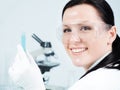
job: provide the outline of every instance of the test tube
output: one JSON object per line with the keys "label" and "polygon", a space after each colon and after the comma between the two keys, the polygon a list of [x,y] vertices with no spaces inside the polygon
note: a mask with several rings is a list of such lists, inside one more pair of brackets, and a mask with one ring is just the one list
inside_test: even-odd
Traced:
{"label": "test tube", "polygon": [[26,52],[26,38],[25,33],[22,33],[21,38],[21,44],[24,51]]}

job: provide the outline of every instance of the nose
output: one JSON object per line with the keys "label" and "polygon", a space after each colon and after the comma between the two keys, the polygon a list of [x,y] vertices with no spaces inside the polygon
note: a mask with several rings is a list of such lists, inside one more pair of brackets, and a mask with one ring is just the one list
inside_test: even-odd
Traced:
{"label": "nose", "polygon": [[69,39],[70,42],[81,42],[81,40],[80,36],[78,32],[72,32],[72,33]]}

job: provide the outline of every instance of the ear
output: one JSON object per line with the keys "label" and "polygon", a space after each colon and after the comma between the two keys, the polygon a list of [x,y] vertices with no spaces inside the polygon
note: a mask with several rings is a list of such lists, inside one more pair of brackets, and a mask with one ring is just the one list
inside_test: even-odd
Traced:
{"label": "ear", "polygon": [[112,44],[115,39],[117,34],[116,33],[116,26],[112,26],[110,30],[108,32],[108,38],[109,36],[108,40],[109,38],[108,43],[111,44]]}

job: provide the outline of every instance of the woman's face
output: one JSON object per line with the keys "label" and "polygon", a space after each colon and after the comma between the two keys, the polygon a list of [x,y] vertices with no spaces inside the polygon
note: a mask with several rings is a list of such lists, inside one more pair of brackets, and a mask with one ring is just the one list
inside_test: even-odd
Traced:
{"label": "woman's face", "polygon": [[63,32],[62,39],[64,46],[67,52],[71,58],[73,62],[76,66],[81,66],[87,69],[97,60],[109,51],[111,51],[111,47],[112,46],[108,45],[109,37],[108,31],[105,29],[107,29],[107,25],[104,24],[99,15],[97,11],[94,7],[91,6],[86,4],[82,4],[82,5],[73,6],[73,7],[66,9],[66,10],[63,17],[63,24],[62,28]]}

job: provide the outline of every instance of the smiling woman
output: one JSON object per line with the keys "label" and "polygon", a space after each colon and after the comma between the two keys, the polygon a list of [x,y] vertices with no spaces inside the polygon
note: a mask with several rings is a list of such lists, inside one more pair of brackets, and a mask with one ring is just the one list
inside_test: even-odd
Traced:
{"label": "smiling woman", "polygon": [[[64,11],[63,22],[63,26],[65,29],[62,31],[64,32],[63,37],[63,41],[66,49],[68,53],[72,59],[74,64],[79,65],[77,66],[82,66],[87,69],[97,60],[101,57],[108,52],[111,52],[112,48],[111,49],[112,43],[111,45],[107,45],[108,40],[109,42],[109,36],[113,43],[114,38],[115,40],[116,35],[115,30],[116,32],[115,28],[109,28],[107,31],[104,27],[106,24],[102,20],[99,14],[96,9],[92,6],[87,4],[83,4],[81,5],[77,5],[73,7],[66,9],[65,13]],[[75,23],[79,20],[83,21],[81,22],[88,21],[84,23],[86,24],[81,24],[81,26],[75,25],[71,25],[71,23]],[[90,21],[94,21],[94,23],[92,23],[88,24],[88,22],[92,22]],[[101,31],[104,34],[99,34]],[[67,36],[69,38],[66,40]],[[110,34],[114,34],[113,36]],[[97,47],[93,46],[96,45]],[[90,12],[92,12],[92,13],[88,13]],[[66,27],[66,25],[67,26],[67,30]],[[103,24],[100,23],[102,22]],[[98,34],[96,34],[97,32]],[[89,9],[89,12],[88,11]]]}
{"label": "smiling woman", "polygon": [[[86,71],[86,72],[76,84],[71,87],[70,90],[119,90],[120,86],[117,86],[120,81],[120,76],[119,78],[120,73],[119,69],[120,69],[120,43],[120,39],[116,32],[116,28],[114,24],[114,17],[113,12],[111,8],[108,3],[104,0],[70,0],[65,6],[63,10],[62,17],[62,24],[63,22],[62,28],[63,26],[62,33],[63,31],[62,38],[63,44],[66,50],[66,51],[71,58],[73,63],[77,66],[83,67]],[[102,80],[106,80],[103,83]],[[112,83],[112,82],[116,82],[117,83]]]}
{"label": "smiling woman", "polygon": [[[70,0],[65,6],[63,9],[62,18],[62,41],[64,46],[74,65],[78,66],[79,67],[83,67],[86,71],[86,72],[74,85],[69,88],[69,90],[120,90],[120,84],[119,86],[120,80],[120,39],[117,33],[116,34],[117,30],[116,27],[114,23],[114,17],[113,12],[111,8],[108,3],[104,0]],[[24,50],[24,48],[20,45],[19,44],[17,48],[18,50],[16,56],[13,63],[11,65],[8,72],[11,80],[12,80],[14,84],[21,87],[26,90],[45,90],[45,86],[44,84],[42,75],[40,70],[33,58],[28,51],[29,50]],[[64,77],[60,77],[58,81],[55,81],[55,84],[60,82],[61,81],[65,82],[65,75],[63,73],[67,67],[66,63],[64,68],[61,69],[61,73]],[[71,70],[67,77],[74,78],[76,73],[75,74],[73,70]],[[27,19],[30,23],[26,22],[29,27],[31,22],[31,19]],[[47,31],[51,32],[50,28],[48,28],[47,30],[46,28],[47,34],[51,34]],[[30,14],[25,15],[27,16],[32,15],[31,10],[27,10],[25,11],[30,11]],[[36,25],[31,25],[35,28],[32,30],[35,30]],[[24,36],[23,38],[23,47],[25,43],[24,40]],[[14,21],[12,17],[9,22]],[[44,30],[46,26],[46,23],[45,26],[43,25]],[[52,72],[53,77],[56,76]],[[36,20],[42,20],[37,18]],[[34,9],[38,12],[39,10]],[[68,82],[70,81],[67,78]],[[13,26],[17,26],[15,25],[13,24]],[[60,50],[60,54],[62,53]],[[39,3],[38,6],[40,6]],[[65,63],[65,61],[62,62]],[[60,72],[57,73],[60,74]],[[25,10],[20,10],[23,11]],[[47,15],[49,14],[44,14]],[[10,26],[12,25],[11,23]],[[63,55],[62,58],[64,57]]]}

